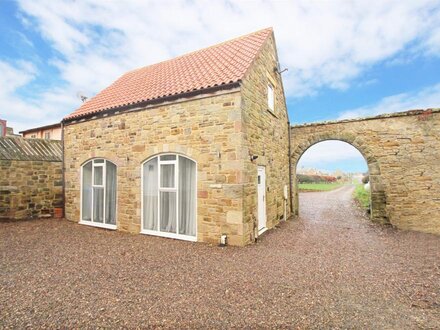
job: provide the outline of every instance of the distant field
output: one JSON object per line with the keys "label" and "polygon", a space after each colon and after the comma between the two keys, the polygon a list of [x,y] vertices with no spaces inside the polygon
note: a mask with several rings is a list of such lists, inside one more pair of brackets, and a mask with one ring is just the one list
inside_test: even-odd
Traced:
{"label": "distant field", "polygon": [[300,183],[302,184],[298,184],[299,190],[302,191],[329,191],[340,187],[344,185],[344,183]]}

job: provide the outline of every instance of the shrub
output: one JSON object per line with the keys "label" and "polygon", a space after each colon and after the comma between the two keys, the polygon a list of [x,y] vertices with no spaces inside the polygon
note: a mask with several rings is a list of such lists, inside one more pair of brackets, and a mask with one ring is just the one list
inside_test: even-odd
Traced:
{"label": "shrub", "polygon": [[298,183],[332,183],[337,181],[337,178],[333,176],[329,176],[311,175],[297,174],[297,179]]}
{"label": "shrub", "polygon": [[369,210],[370,204],[370,192],[366,190],[365,189],[363,185],[359,184],[358,184],[354,192],[354,197],[358,202],[364,209]]}
{"label": "shrub", "polygon": [[369,174],[367,174],[363,176],[362,181],[363,184],[367,184],[369,181]]}

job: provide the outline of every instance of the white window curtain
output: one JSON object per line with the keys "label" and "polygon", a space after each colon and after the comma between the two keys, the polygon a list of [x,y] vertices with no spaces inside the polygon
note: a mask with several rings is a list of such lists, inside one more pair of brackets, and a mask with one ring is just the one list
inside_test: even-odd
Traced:
{"label": "white window curtain", "polygon": [[195,236],[196,224],[195,225],[196,213],[196,197],[195,193],[196,189],[196,180],[195,176],[196,174],[195,163],[187,158],[179,157],[179,191],[178,189],[179,197],[179,234],[182,234],[191,236]]}
{"label": "white window curtain", "polygon": [[185,239],[185,237],[196,237],[196,163],[188,158],[181,156],[167,154],[155,157],[143,164],[143,197],[143,224],[142,229],[144,233],[152,234]]}
{"label": "white window curtain", "polygon": [[117,187],[116,183],[117,179],[116,170],[116,165],[110,162],[106,162],[106,183],[105,188],[106,198],[106,202],[105,209],[106,207],[105,218],[106,223],[116,225],[116,195]]}
{"label": "white window curtain", "polygon": [[93,222],[102,223],[103,223],[104,219],[104,188],[100,187],[93,187]]}
{"label": "white window curtain", "polygon": [[163,232],[176,233],[176,192],[164,192],[160,191],[160,215],[161,213],[160,222],[161,223],[160,230]]}
{"label": "white window curtain", "polygon": [[103,159],[95,159],[86,163],[82,168],[82,188],[81,186],[82,195],[81,222],[109,227],[116,225],[116,219],[117,169],[116,165]]}
{"label": "white window curtain", "polygon": [[156,157],[143,165],[143,228],[150,230],[158,230],[158,158]]}
{"label": "white window curtain", "polygon": [[92,197],[92,162],[88,162],[88,163],[84,165],[82,171],[83,171],[82,194],[82,220],[89,221],[91,221],[92,215],[91,201]]}

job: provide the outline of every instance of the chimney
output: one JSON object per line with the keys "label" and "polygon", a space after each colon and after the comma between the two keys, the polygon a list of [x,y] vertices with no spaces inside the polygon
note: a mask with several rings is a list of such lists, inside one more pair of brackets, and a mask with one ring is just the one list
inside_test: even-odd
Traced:
{"label": "chimney", "polygon": [[6,135],[7,135],[7,124],[6,120],[4,120],[0,119],[0,137],[2,137]]}

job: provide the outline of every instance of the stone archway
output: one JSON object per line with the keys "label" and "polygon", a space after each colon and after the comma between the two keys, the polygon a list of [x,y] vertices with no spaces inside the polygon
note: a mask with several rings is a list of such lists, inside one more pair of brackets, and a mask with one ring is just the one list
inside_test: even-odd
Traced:
{"label": "stone archway", "polygon": [[[292,182],[296,182],[296,166],[301,155],[312,145],[322,141],[331,140],[338,140],[346,142],[358,149],[366,160],[370,172],[372,207],[371,217],[373,221],[381,223],[389,223],[401,229],[440,234],[440,156],[440,109],[429,109],[425,110],[414,110],[365,118],[314,123],[292,126],[290,130],[290,145]],[[292,198],[293,211],[298,212],[296,198]],[[292,197],[296,194],[296,186],[292,185]]]}
{"label": "stone archway", "polygon": [[370,177],[371,195],[370,217],[373,222],[384,224],[390,223],[389,222],[386,211],[386,195],[383,187],[379,164],[371,151],[359,137],[354,135],[338,132],[340,133],[320,133],[310,136],[292,149],[291,156],[292,175],[293,206],[294,215],[299,215],[299,207],[298,188],[296,176],[297,165],[302,155],[312,146],[318,143],[331,140],[335,140],[345,142],[357,149],[363,156],[367,164]]}

